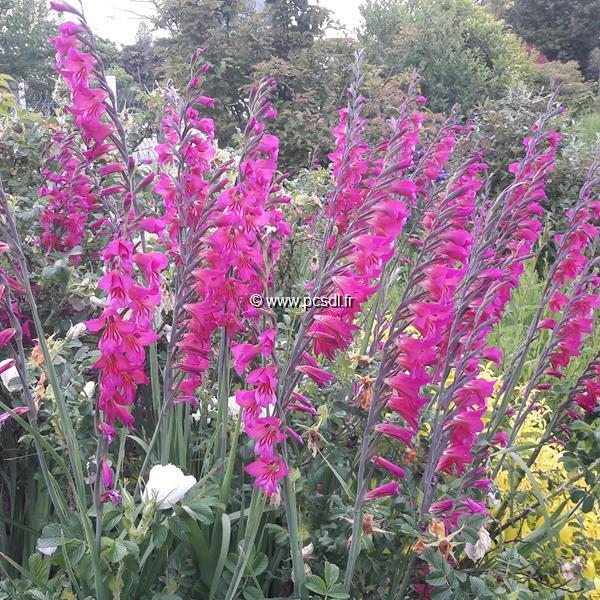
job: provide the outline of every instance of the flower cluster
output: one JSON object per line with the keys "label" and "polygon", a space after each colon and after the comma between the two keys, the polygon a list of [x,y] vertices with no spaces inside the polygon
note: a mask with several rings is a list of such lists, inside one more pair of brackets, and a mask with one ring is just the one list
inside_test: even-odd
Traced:
{"label": "flower cluster", "polygon": [[[350,121],[348,109],[342,109],[339,126],[334,129],[336,148],[330,157],[337,186],[330,199],[330,216],[337,228],[337,239],[333,236],[327,241],[331,247],[335,241],[334,260],[344,260],[344,267],[337,267],[329,282],[327,292],[349,295],[354,300],[348,307],[328,308],[315,315],[308,334],[312,338],[314,355],[323,355],[330,361],[337,351],[348,347],[358,326],[354,322],[363,305],[379,287],[372,284],[380,278],[384,267],[394,255],[396,240],[404,228],[416,199],[418,186],[404,174],[414,165],[415,153],[424,116],[421,112],[407,112],[392,123],[393,131],[392,139],[380,146],[374,156],[370,156],[368,146],[360,139],[365,124],[360,115],[363,99],[359,95],[353,103]],[[311,282],[308,287],[313,287],[317,282]]]}
{"label": "flower cluster", "polygon": [[[393,391],[387,405],[407,423],[409,429],[403,433],[409,441],[418,431],[421,410],[429,399],[420,393],[424,385],[438,382],[443,373],[435,366],[444,364],[449,348],[449,340],[456,311],[455,294],[465,274],[473,243],[472,226],[476,197],[483,184],[479,175],[488,168],[476,155],[463,169],[438,200],[424,216],[425,238],[422,253],[430,257],[416,284],[426,292],[419,294],[419,300],[408,305],[409,322],[418,333],[418,337],[402,333],[397,340],[397,364],[400,370],[386,381]],[[481,416],[485,410],[485,402],[482,406],[481,388],[489,383],[476,380],[473,385],[462,389],[462,394],[455,398],[456,414],[446,422],[445,429],[450,441],[449,446],[437,465],[437,470],[444,472],[454,470],[461,475],[470,457],[470,444],[482,427]]]}
{"label": "flower cluster", "polygon": [[[99,404],[105,420],[100,424],[100,430],[110,442],[115,434],[114,424],[117,420],[129,428],[133,425],[133,417],[128,408],[135,402],[138,385],[148,383],[148,377],[144,374],[145,349],[159,337],[153,332],[152,321],[154,311],[160,302],[160,285],[162,278],[159,272],[167,266],[167,260],[164,254],[156,252],[143,253],[135,250],[133,243],[124,237],[120,237],[110,242],[102,254],[107,267],[97,286],[107,294],[106,305],[101,316],[86,322],[87,329],[94,333],[102,332],[99,345],[102,355],[93,367],[101,370]],[[147,285],[139,284],[141,278]]]}
{"label": "flower cluster", "polygon": [[[252,293],[263,293],[271,284],[271,269],[278,259],[282,239],[289,235],[289,228],[276,204],[289,200],[277,194],[278,188],[274,181],[278,155],[278,138],[265,132],[265,121],[276,117],[268,98],[274,84],[272,80],[264,80],[252,93],[250,119],[245,131],[245,142],[235,182],[223,190],[224,183],[212,185],[205,178],[215,155],[213,120],[201,117],[193,106],[183,104],[183,111],[169,110],[163,122],[164,143],[157,147],[160,165],[175,165],[178,174],[162,173],[154,190],[163,196],[166,208],[165,221],[168,227],[170,251],[192,274],[190,285],[194,297],[184,305],[185,317],[175,333],[179,351],[177,367],[185,377],[176,384],[176,402],[196,402],[195,393],[211,360],[213,334],[220,328],[229,340],[248,329],[254,333],[255,342],[231,343],[235,369],[241,376],[259,356],[267,362],[273,353],[276,329],[262,325],[260,314],[247,300]],[[255,440],[255,451],[259,458],[246,469],[257,478],[255,484],[270,495],[276,492],[279,481],[288,471],[276,453],[276,445],[285,438],[279,417],[265,415],[272,412],[276,405],[277,373],[274,364],[264,364],[247,373],[243,380],[253,388],[238,391],[235,398],[241,407],[245,432]],[[192,104],[211,107],[212,99],[194,93]],[[188,92],[194,92],[206,67],[202,66],[188,86]]]}
{"label": "flower cluster", "polygon": [[[47,205],[41,213],[40,220],[44,231],[41,238],[42,245],[46,251],[69,252],[81,244],[84,239],[90,216],[100,205],[95,188],[95,183],[89,172],[89,161],[80,152],[73,134],[68,135],[63,131],[59,131],[52,138],[52,150],[48,160],[57,166],[52,170],[46,166],[41,173],[49,184],[39,189],[39,195],[47,200]],[[91,231],[95,233],[102,224],[103,218],[89,225]],[[72,256],[74,263],[80,256]]]}
{"label": "flower cluster", "polygon": [[[75,124],[81,129],[84,140],[88,148],[85,153],[86,158],[92,161],[105,154],[112,146],[106,141],[113,133],[114,127],[102,120],[107,110],[106,101],[109,93],[101,87],[93,87],[97,82],[97,78],[94,72],[94,68],[97,63],[97,59],[94,55],[83,50],[83,41],[79,38],[81,34],[88,32],[87,26],[82,23],[67,21],[59,25],[60,35],[55,37],[50,40],[56,49],[56,70],[65,80],[71,92],[72,105],[66,108],[75,116]],[[66,11],[62,5],[57,5],[56,10]],[[72,6],[68,12],[79,14]]]}
{"label": "flower cluster", "polygon": [[[596,358],[591,362],[576,386],[572,394],[572,398],[577,405],[587,413],[593,413],[597,410],[600,400],[600,356],[596,356]],[[580,417],[571,409],[567,408],[568,415],[576,419]]]}
{"label": "flower cluster", "polygon": [[[596,260],[586,255],[586,250],[595,247],[595,242],[598,237],[598,230],[594,223],[600,219],[600,202],[594,199],[592,186],[583,190],[582,196],[576,207],[566,212],[571,224],[566,233],[555,235],[555,241],[558,247],[556,266],[552,279],[556,287],[548,303],[552,313],[560,318],[545,318],[538,327],[553,330],[553,337],[556,341],[549,355],[551,367],[545,374],[560,378],[563,374],[561,370],[567,367],[573,357],[579,356],[584,336],[592,331],[594,311],[600,304],[600,297],[594,292],[600,284],[600,278],[593,271]],[[571,290],[564,289],[572,281]]]}
{"label": "flower cluster", "polygon": [[[106,102],[109,94],[96,54],[83,52],[83,47],[94,48],[93,39],[82,14],[66,3],[54,3],[54,10],[75,14],[81,22],[66,22],[59,25],[60,35],[50,40],[57,50],[56,68],[66,81],[71,92],[72,104],[68,109],[74,116],[87,150],[82,153],[90,166],[101,159],[106,162],[98,168],[99,177],[121,176],[123,183],[110,182],[97,193],[106,203],[113,196],[122,198],[122,207],[113,202],[108,212],[113,234],[102,254],[106,269],[97,286],[106,293],[106,302],[101,316],[86,322],[89,332],[101,333],[99,344],[101,355],[93,367],[101,371],[98,405],[102,416],[98,429],[110,443],[116,434],[115,424],[119,422],[126,427],[133,426],[133,417],[129,408],[135,401],[138,386],[149,382],[145,372],[145,348],[156,341],[157,336],[153,331],[152,322],[155,309],[160,303],[161,270],[167,266],[167,258],[163,253],[142,251],[132,240],[139,227],[135,206],[135,194],[154,179],[152,173],[135,187],[134,182],[136,162],[127,152],[124,140],[112,137],[113,144],[108,141],[117,127],[104,121],[106,115],[114,121]],[[74,137],[65,137],[64,166],[73,169],[73,174],[81,173],[82,166],[70,158],[76,151],[67,145],[75,143]],[[113,160],[111,152],[119,149],[123,161]]]}

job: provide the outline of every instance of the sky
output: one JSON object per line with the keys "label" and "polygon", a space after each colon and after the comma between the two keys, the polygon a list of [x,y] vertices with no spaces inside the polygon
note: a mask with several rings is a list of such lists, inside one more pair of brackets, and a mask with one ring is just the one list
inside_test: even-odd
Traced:
{"label": "sky", "polygon": [[[83,0],[84,9],[89,23],[98,34],[120,44],[134,43],[136,31],[140,20],[140,15],[151,14],[151,3],[143,0]],[[331,10],[339,22],[349,30],[353,30],[360,22],[360,16],[358,8],[363,0],[320,0],[319,4]]]}

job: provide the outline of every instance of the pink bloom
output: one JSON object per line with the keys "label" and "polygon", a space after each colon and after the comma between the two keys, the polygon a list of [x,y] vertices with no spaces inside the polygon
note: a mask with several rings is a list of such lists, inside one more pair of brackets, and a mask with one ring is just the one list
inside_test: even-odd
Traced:
{"label": "pink bloom", "polygon": [[371,457],[371,462],[395,475],[400,478],[405,480],[406,476],[404,469],[382,457],[378,456]]}
{"label": "pink bloom", "polygon": [[8,328],[0,332],[0,348],[4,347],[15,335],[16,332],[14,328]]}
{"label": "pink bloom", "polygon": [[413,448],[412,440],[415,435],[414,429],[404,428],[388,423],[380,423],[375,426],[375,430],[383,434],[394,438],[404,442],[407,446]]}
{"label": "pink bloom", "polygon": [[50,1],[50,9],[59,12],[69,12],[73,13],[78,14],[78,11],[74,7],[67,3],[62,2]]}
{"label": "pink bloom", "polygon": [[104,487],[108,489],[112,489],[114,482],[114,478],[112,470],[108,464],[106,460],[102,459],[101,462],[101,474],[102,480]]}
{"label": "pink bloom", "polygon": [[245,431],[247,435],[255,440],[255,445],[254,450],[257,455],[263,458],[268,459],[274,457],[275,446],[285,439],[286,435],[281,430],[281,422],[279,418],[275,417],[262,417],[246,423],[245,427]]}
{"label": "pink bloom", "polygon": [[484,350],[482,354],[483,357],[493,362],[498,366],[502,360],[503,355],[502,351],[497,348],[493,347],[489,347]]}
{"label": "pink bloom", "polygon": [[288,470],[283,460],[278,457],[274,457],[267,459],[261,457],[246,467],[244,470],[255,478],[253,487],[259,487],[264,491],[266,495],[270,496],[276,493],[279,487],[279,481],[288,474]]}
{"label": "pink bloom", "polygon": [[247,383],[255,386],[255,394],[257,402],[264,407],[276,404],[276,393],[275,393],[277,384],[276,373],[276,368],[272,365],[263,368],[259,368],[252,371],[247,375],[246,379]]}
{"label": "pink bloom", "polygon": [[296,366],[296,370],[307,375],[321,387],[329,383],[334,379],[334,375],[320,368],[308,365],[301,365],[297,367]]}
{"label": "pink bloom", "polygon": [[443,513],[452,510],[454,504],[454,500],[450,499],[445,499],[447,500],[442,500],[431,504],[430,508],[430,512],[437,514]]}
{"label": "pink bloom", "polygon": [[234,368],[237,374],[241,376],[242,374],[255,357],[259,355],[262,349],[260,345],[254,345],[247,343],[242,343],[238,344],[232,344],[232,352],[234,359]]}
{"label": "pink bloom", "polygon": [[[4,425],[8,420],[12,418],[12,415],[8,412],[0,414],[0,431]],[[15,414],[20,415],[27,413],[29,411],[28,407],[20,406],[21,407],[16,407],[12,409]]]}
{"label": "pink bloom", "polygon": [[366,494],[365,499],[368,501],[390,496],[395,496],[400,493],[399,484],[398,482],[391,482],[386,484],[385,484],[371,490]]}

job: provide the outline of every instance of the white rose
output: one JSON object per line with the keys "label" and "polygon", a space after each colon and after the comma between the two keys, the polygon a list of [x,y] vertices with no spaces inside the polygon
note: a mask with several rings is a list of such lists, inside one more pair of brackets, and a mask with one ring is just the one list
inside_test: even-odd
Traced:
{"label": "white rose", "polygon": [[196,484],[196,478],[190,475],[186,476],[179,468],[171,464],[166,465],[155,465],[150,471],[148,481],[142,496],[142,500],[145,504],[155,502],[159,510],[171,509],[176,503],[180,501],[188,490]]}
{"label": "white rose", "polygon": [[479,561],[483,558],[490,548],[492,543],[491,537],[485,528],[482,525],[479,530],[479,538],[475,544],[468,542],[465,545],[465,552],[468,557],[475,562]]}

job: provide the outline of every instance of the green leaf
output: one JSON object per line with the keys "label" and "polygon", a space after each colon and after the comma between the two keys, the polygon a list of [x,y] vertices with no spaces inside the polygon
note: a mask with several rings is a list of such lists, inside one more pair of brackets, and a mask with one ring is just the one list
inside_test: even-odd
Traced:
{"label": "green leaf", "polygon": [[40,548],[45,549],[57,547],[61,546],[63,542],[63,534],[65,543],[66,542],[72,539],[63,528],[60,524],[53,523],[47,525],[43,528],[41,536],[38,540],[37,545]]}
{"label": "green leaf", "polygon": [[485,581],[480,578],[474,576],[470,576],[469,579],[470,586],[473,593],[476,598],[485,598],[489,596],[490,592]]}
{"label": "green leaf", "polygon": [[341,600],[350,598],[349,594],[345,592],[343,584],[337,583],[329,588],[327,592],[327,596],[332,599]]}
{"label": "green leaf", "polygon": [[243,596],[244,600],[261,600],[265,598],[262,592],[259,588],[247,586],[243,591]]}
{"label": "green leaf", "polygon": [[588,495],[583,502],[581,506],[581,508],[584,513],[588,513],[592,511],[594,507],[595,501],[595,500],[594,496],[590,495]]}
{"label": "green leaf", "polygon": [[324,575],[326,584],[328,588],[332,587],[339,579],[339,568],[338,566],[328,562],[326,562],[325,565]]}
{"label": "green leaf", "polygon": [[184,541],[185,541],[190,532],[189,528],[185,521],[181,518],[177,516],[172,516],[168,523],[169,528],[175,535],[175,536]]}
{"label": "green leaf", "polygon": [[321,451],[318,451],[320,455],[329,467],[339,482],[343,489],[349,499],[353,499],[353,493],[350,487],[347,482],[338,472],[333,466],[327,459]]}
{"label": "green leaf", "polygon": [[31,579],[34,584],[38,586],[45,586],[48,580],[50,569],[50,561],[44,559],[42,555],[38,553],[34,553],[29,558],[28,563],[28,567]]}
{"label": "green leaf", "polygon": [[314,592],[319,594],[326,595],[327,593],[327,586],[324,580],[319,577],[315,575],[310,575],[306,578],[305,587]]}
{"label": "green leaf", "polygon": [[107,549],[103,553],[103,557],[111,563],[117,563],[123,560],[129,553],[129,548],[122,540],[103,537],[102,539],[103,545],[107,545]]}

